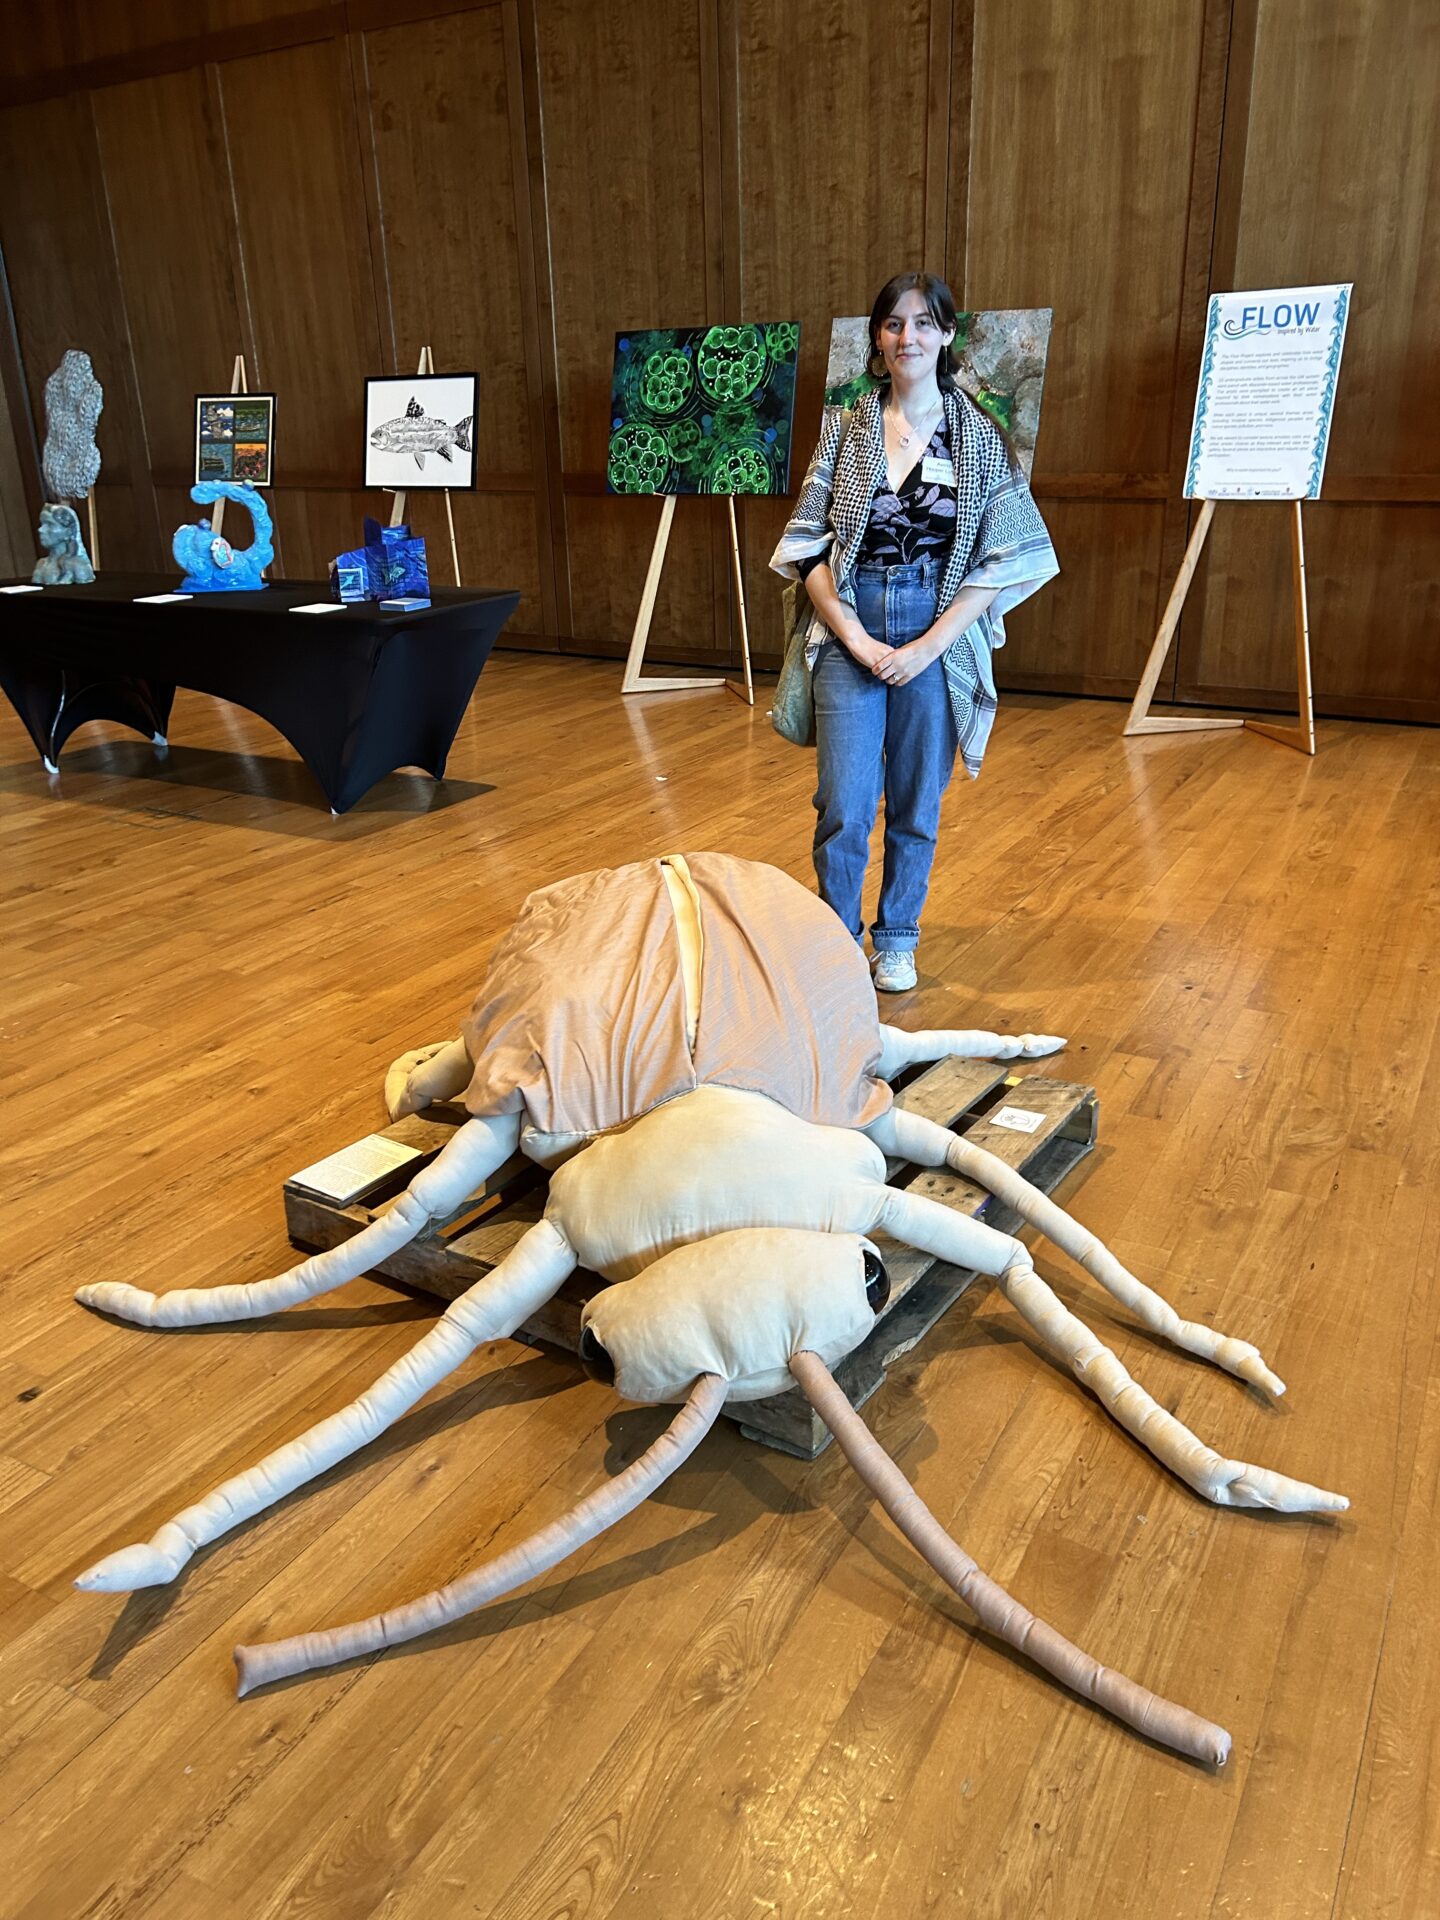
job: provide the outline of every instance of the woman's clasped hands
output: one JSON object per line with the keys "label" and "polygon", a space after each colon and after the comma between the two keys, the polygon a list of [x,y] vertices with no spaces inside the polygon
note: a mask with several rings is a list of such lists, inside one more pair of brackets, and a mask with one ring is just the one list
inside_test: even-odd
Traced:
{"label": "woman's clasped hands", "polygon": [[854,658],[878,679],[890,686],[903,686],[914,680],[930,666],[943,650],[944,643],[926,634],[902,646],[892,647],[867,635],[849,641],[849,648]]}

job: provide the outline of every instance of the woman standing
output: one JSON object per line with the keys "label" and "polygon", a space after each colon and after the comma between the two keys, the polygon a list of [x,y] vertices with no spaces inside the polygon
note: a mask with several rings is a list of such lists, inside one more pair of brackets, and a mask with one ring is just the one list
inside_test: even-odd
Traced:
{"label": "woman standing", "polygon": [[957,314],[948,286],[931,274],[907,273],[891,279],[876,298],[870,318],[870,371],[881,383],[850,411],[830,408],[795,510],[770,563],[777,572],[803,580],[811,602],[806,655],[813,681],[818,755],[814,860],[820,894],[862,942],[861,898],[872,830],[882,790],[885,798],[884,865],[877,917],[871,929],[875,985],[880,991],[904,991],[916,982],[915,954],[937,839],[941,802],[958,750],[971,777],[977,776],[997,704],[990,653],[1004,641],[1003,615],[1058,572],[1058,563],[1024,478],[1000,431],[955,382],[951,353]]}

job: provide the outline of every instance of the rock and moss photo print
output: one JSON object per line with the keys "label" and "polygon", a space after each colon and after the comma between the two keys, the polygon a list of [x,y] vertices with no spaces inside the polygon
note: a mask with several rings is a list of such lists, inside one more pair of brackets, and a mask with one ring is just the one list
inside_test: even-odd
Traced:
{"label": "rock and moss photo print", "polygon": [[799,331],[798,322],[701,328],[629,331],[616,336],[607,479],[612,494],[784,494],[788,489]]}
{"label": "rock and moss photo print", "polygon": [[[959,311],[952,351],[956,360],[956,379],[969,395],[1006,430],[1028,477],[1032,471],[1053,310],[1043,309]],[[877,384],[867,369],[869,346],[867,317],[836,318],[832,323],[825,387],[825,406],[848,406]]]}

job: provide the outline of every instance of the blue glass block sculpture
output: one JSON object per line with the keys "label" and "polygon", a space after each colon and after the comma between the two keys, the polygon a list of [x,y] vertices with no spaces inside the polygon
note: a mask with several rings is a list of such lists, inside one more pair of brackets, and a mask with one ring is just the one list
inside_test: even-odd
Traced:
{"label": "blue glass block sculpture", "polygon": [[255,590],[269,585],[262,577],[263,571],[273,560],[272,522],[261,495],[254,488],[240,483],[206,481],[191,487],[191,498],[199,504],[209,504],[223,498],[245,509],[253,521],[253,540],[247,548],[236,549],[222,536],[216,534],[208,518],[180,527],[173,536],[172,553],[185,572],[180,591],[193,593],[233,590]]}
{"label": "blue glass block sculpture", "polygon": [[337,555],[331,566],[331,593],[342,602],[404,597],[429,597],[430,590],[424,538],[413,536],[408,526],[383,527],[368,515],[364,522],[364,547]]}

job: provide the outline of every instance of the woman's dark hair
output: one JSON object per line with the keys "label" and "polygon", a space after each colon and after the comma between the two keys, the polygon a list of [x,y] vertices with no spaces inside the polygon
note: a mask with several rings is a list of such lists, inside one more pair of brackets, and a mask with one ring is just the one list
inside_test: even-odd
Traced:
{"label": "woman's dark hair", "polygon": [[[920,292],[932,320],[942,332],[953,332],[957,325],[957,309],[949,286],[937,276],[917,270],[895,275],[877,294],[868,322],[870,350],[866,368],[872,377],[885,386],[890,378],[879,344],[881,328],[906,292]],[[988,410],[980,407],[955,376],[956,359],[948,342],[941,349],[936,368],[937,383],[942,392],[952,391],[966,395],[1001,437],[1012,473],[1024,479],[1024,468],[1010,434]]]}

